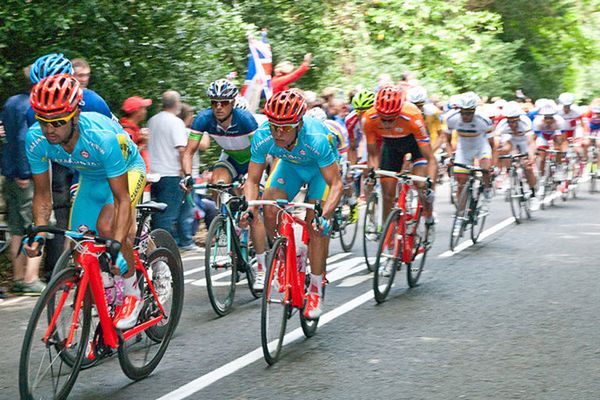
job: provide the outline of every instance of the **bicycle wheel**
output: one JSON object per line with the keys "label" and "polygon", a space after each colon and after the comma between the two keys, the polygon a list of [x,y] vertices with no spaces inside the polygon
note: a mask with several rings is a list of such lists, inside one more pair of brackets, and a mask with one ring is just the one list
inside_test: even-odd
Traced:
{"label": "bicycle wheel", "polygon": [[249,289],[253,297],[256,299],[260,298],[262,295],[262,290],[255,290],[253,287],[255,279],[255,274],[257,263],[256,255],[252,255],[252,258],[249,259],[247,268],[245,273]]}
{"label": "bicycle wheel", "polygon": [[269,365],[273,365],[279,358],[285,333],[288,318],[289,318],[291,308],[286,295],[289,289],[285,287],[287,238],[283,237],[279,237],[275,241],[270,252],[267,264],[268,265],[265,286],[262,297],[261,312],[261,341],[264,358]]}
{"label": "bicycle wheel", "polygon": [[433,230],[429,224],[425,224],[421,215],[417,224],[413,234],[414,245],[413,246],[414,250],[413,261],[407,265],[407,282],[410,288],[417,286],[420,277],[425,264],[427,254],[431,246],[431,239],[430,234],[433,235]]}
{"label": "bicycle wheel", "polygon": [[449,176],[449,190],[450,202],[451,204],[456,206],[456,202],[457,184],[453,174]]}
{"label": "bicycle wheel", "polygon": [[343,198],[341,203],[338,224],[340,235],[341,248],[346,252],[351,251],[355,241],[358,229],[358,203],[351,207],[348,203],[347,199]]}
{"label": "bicycle wheel", "polygon": [[[163,320],[121,343],[118,349],[119,361],[124,374],[133,380],[139,380],[145,378],[157,367],[165,352],[181,315],[184,295],[183,278],[183,272],[177,263],[176,256],[169,250],[165,248],[157,248],[149,254],[148,258],[144,264],[165,313]],[[161,312],[153,295],[148,285],[142,275],[138,283],[142,291],[144,305],[140,314],[138,324],[146,322],[161,315]]]}
{"label": "bicycle wheel", "polygon": [[[64,399],[68,396],[77,378],[88,344],[91,316],[91,297],[88,291],[85,295],[80,310],[78,321],[73,340],[68,349],[65,345],[72,325],[76,300],[80,279],[79,272],[72,268],[61,271],[53,278],[38,300],[29,320],[22,347],[19,365],[19,391],[22,399],[36,399],[41,398]],[[52,315],[52,320],[56,320],[53,330],[48,332],[50,325],[45,315]],[[63,304],[60,308],[54,305]]]}
{"label": "bicycle wheel", "polygon": [[2,224],[1,226],[0,224],[0,253],[4,252],[8,247],[10,243],[10,240],[11,236],[7,225]]}
{"label": "bicycle wheel", "polygon": [[374,279],[373,283],[374,297],[378,303],[382,303],[386,298],[392,286],[397,269],[401,264],[402,243],[399,238],[401,213],[400,209],[393,209],[386,222],[379,244],[376,259],[374,265]]}
{"label": "bicycle wheel", "polygon": [[483,230],[488,213],[487,206],[483,208],[480,200],[482,193],[482,188],[479,188],[471,199],[471,204],[469,208],[473,213],[471,220],[471,238],[474,244],[476,243],[480,235]]}
{"label": "bicycle wheel", "polygon": [[522,185],[516,170],[513,170],[511,173],[509,183],[509,199],[511,211],[516,223],[520,225],[522,218],[522,209],[521,205],[523,200],[522,191]]}
{"label": "bicycle wheel", "polygon": [[213,220],[210,225],[206,240],[205,263],[205,273],[207,289],[210,302],[213,309],[219,316],[223,316],[227,314],[231,311],[236,288],[237,263],[235,251],[233,251],[231,241],[228,235],[228,219],[222,215],[217,215]]}
{"label": "bicycle wheel", "polygon": [[380,199],[376,192],[372,192],[367,201],[363,221],[363,250],[367,267],[371,273],[374,269],[374,265],[379,239],[381,235],[381,231],[378,226],[380,217],[378,214],[379,203]]}
{"label": "bicycle wheel", "polygon": [[[463,235],[468,223],[468,215],[470,192],[470,184],[469,184],[463,188],[460,197],[460,201],[457,205],[457,209],[454,216],[452,228],[450,232],[450,250],[454,251],[460,239]],[[462,205],[461,209],[458,208]]]}
{"label": "bicycle wheel", "polygon": [[149,250],[154,250],[154,248],[165,247],[170,250],[175,257],[176,260],[180,269],[183,270],[183,264],[181,256],[179,249],[175,240],[169,232],[164,229],[159,228],[151,231],[150,236],[155,246]]}

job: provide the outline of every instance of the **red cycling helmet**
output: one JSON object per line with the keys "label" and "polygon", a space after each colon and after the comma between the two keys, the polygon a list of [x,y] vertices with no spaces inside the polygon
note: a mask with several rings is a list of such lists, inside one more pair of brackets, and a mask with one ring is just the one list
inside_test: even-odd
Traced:
{"label": "red cycling helmet", "polygon": [[58,74],[47,77],[36,84],[33,88],[30,95],[30,104],[35,113],[44,117],[53,117],[57,115],[72,112],[79,104],[83,96],[83,92],[77,79],[69,74]]}
{"label": "red cycling helmet", "polygon": [[397,116],[400,114],[405,98],[405,92],[397,86],[385,86],[377,92],[375,103],[375,109],[379,115],[392,117]]}
{"label": "red cycling helmet", "polygon": [[307,109],[307,105],[303,96],[300,92],[292,89],[280,92],[270,97],[263,107],[263,112],[270,122],[277,124],[294,124],[299,122]]}

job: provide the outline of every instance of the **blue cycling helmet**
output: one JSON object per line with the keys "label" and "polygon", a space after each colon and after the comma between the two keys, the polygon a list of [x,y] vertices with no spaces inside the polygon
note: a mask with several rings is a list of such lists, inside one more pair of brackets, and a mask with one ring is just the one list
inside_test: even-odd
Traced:
{"label": "blue cycling helmet", "polygon": [[71,62],[61,53],[51,53],[37,59],[31,66],[30,75],[30,79],[33,84],[35,84],[47,77],[50,76],[64,73],[73,74],[73,68]]}
{"label": "blue cycling helmet", "polygon": [[225,79],[220,79],[211,83],[207,91],[208,97],[212,100],[231,100],[235,99],[239,92],[237,88],[234,84],[229,81]]}

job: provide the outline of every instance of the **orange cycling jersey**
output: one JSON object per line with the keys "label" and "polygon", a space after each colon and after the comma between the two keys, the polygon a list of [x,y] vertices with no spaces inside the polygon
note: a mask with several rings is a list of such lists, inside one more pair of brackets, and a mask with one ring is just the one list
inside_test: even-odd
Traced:
{"label": "orange cycling jersey", "polygon": [[423,118],[419,109],[411,103],[406,102],[402,107],[401,113],[396,120],[392,129],[385,129],[382,124],[379,116],[375,108],[371,108],[363,114],[363,131],[366,136],[368,145],[378,143],[384,138],[401,138],[413,135],[419,146],[427,144],[430,140]]}

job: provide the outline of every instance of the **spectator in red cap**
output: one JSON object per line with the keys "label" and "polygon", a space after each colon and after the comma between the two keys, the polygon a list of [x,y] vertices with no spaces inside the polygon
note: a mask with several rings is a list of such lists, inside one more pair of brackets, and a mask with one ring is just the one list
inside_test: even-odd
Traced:
{"label": "spectator in red cap", "polygon": [[147,171],[149,172],[149,159],[148,155],[147,144],[149,137],[149,132],[148,128],[140,128],[139,124],[145,120],[147,116],[147,109],[152,103],[152,99],[145,99],[138,96],[134,96],[125,100],[121,108],[125,114],[125,116],[121,118],[119,122],[137,145],[141,155],[145,162]]}

